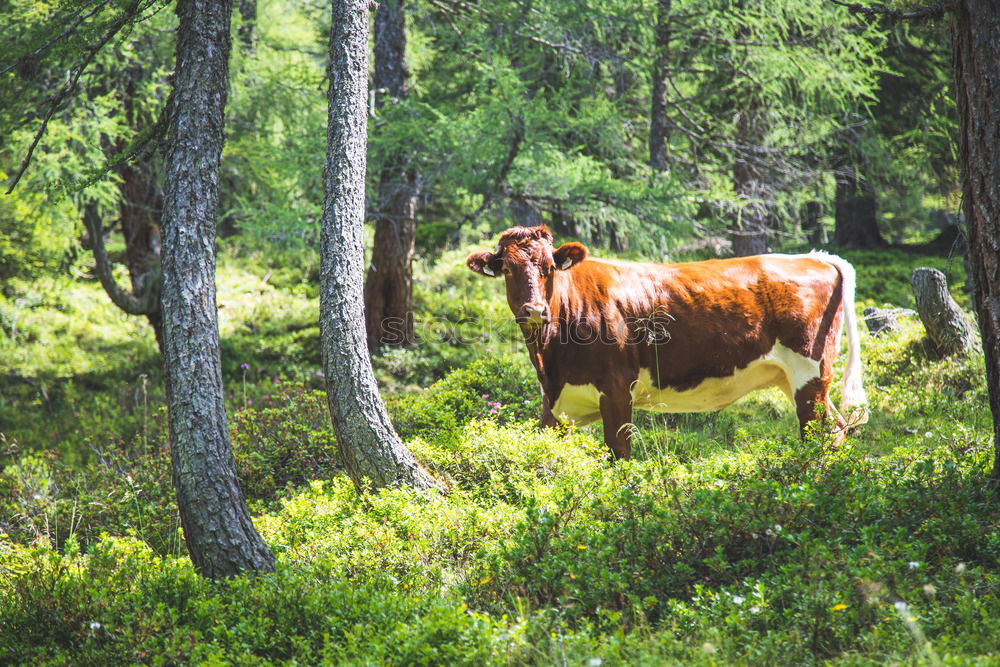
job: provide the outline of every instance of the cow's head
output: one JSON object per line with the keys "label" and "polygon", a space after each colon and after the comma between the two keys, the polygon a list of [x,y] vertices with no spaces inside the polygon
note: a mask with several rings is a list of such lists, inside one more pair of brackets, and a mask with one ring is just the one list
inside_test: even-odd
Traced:
{"label": "cow's head", "polygon": [[555,272],[568,270],[585,259],[587,255],[586,247],[578,243],[566,243],[554,250],[552,235],[545,226],[511,228],[501,234],[496,252],[480,251],[471,254],[466,261],[470,269],[485,276],[496,277],[501,275],[505,277],[508,303],[518,321],[529,326],[540,326],[550,319],[550,303],[553,290]]}

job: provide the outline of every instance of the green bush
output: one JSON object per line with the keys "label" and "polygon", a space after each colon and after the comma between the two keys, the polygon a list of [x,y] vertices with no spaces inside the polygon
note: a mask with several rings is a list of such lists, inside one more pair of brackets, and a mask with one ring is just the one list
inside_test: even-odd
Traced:
{"label": "green bush", "polygon": [[269,576],[213,582],[198,578],[186,559],[158,558],[142,544],[128,539],[105,538],[83,556],[71,548],[64,556],[45,551],[18,552],[22,565],[0,585],[0,660],[3,664],[100,665],[123,664],[270,664],[287,661],[299,664],[481,664],[490,658],[497,636],[489,619],[470,613],[453,595],[413,595],[390,591],[383,582],[365,584],[333,580],[323,566],[285,568]]}
{"label": "green bush", "polygon": [[527,419],[538,419],[540,415],[540,394],[534,372],[521,355],[496,355],[488,353],[465,367],[455,370],[423,392],[389,397],[386,404],[397,430],[403,438],[421,437],[430,440],[446,440],[456,438],[461,427],[472,419],[494,419],[499,425]]}
{"label": "green bush", "polygon": [[272,386],[272,393],[259,394],[255,406],[236,411],[231,422],[232,441],[241,487],[247,499],[268,501],[276,498],[278,493],[290,485],[300,485],[312,480],[328,478],[341,468],[332,431],[330,414],[324,392],[309,389],[300,384],[275,382]]}

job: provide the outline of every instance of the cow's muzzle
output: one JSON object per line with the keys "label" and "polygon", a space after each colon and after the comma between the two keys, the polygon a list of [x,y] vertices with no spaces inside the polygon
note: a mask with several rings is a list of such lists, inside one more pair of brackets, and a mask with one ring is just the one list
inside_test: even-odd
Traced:
{"label": "cow's muzzle", "polygon": [[535,304],[527,304],[522,309],[522,314],[521,321],[530,326],[539,326],[548,322],[549,318],[548,306]]}

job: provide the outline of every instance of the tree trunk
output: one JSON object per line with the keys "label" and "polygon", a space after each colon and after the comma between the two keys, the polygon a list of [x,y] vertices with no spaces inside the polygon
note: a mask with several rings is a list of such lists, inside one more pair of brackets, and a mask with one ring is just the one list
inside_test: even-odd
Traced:
{"label": "tree trunk", "polygon": [[760,191],[761,183],[756,169],[745,156],[737,156],[734,168],[734,181],[737,194],[743,202],[742,206],[731,228],[730,233],[734,255],[738,257],[756,255],[768,252],[766,216],[761,200],[762,193]]}
{"label": "tree trunk", "polygon": [[668,64],[669,45],[671,37],[670,16],[672,0],[658,0],[658,8],[655,38],[656,56],[651,75],[651,85],[652,91],[651,100],[649,142],[650,167],[657,172],[667,171],[667,156],[666,152],[667,134],[667,106],[666,75]]}
{"label": "tree trunk", "polygon": [[[379,200],[375,223],[374,247],[365,287],[366,325],[368,349],[374,352],[382,345],[403,346],[415,342],[413,313],[412,272],[417,205],[420,192],[420,180],[407,155],[401,152],[388,158],[382,168],[379,180]],[[408,71],[405,55],[406,38],[403,0],[384,0],[378,4],[375,19],[374,55],[375,59],[374,90],[384,92],[382,99],[397,104],[408,95]]]}
{"label": "tree trunk", "polygon": [[959,161],[962,166],[963,209],[968,229],[969,257],[976,309],[984,350],[990,405],[993,417],[995,460],[993,471],[994,481],[1000,486],[1000,130],[1000,68],[1000,8],[995,0],[961,0],[952,12],[952,34],[959,124]]}
{"label": "tree trunk", "polygon": [[174,481],[186,543],[196,569],[205,577],[229,577],[245,570],[271,571],[275,559],[252,525],[236,475],[230,442],[223,396],[215,287],[215,232],[220,162],[227,86],[231,1],[179,0],[176,11],[179,17],[174,85],[174,107],[168,130],[164,202],[163,289],[164,349]]}
{"label": "tree trunk", "polygon": [[808,242],[815,247],[825,244],[824,231],[819,219],[821,211],[821,207],[819,201],[811,200],[806,203],[803,215],[802,230],[806,233]]}
{"label": "tree trunk", "polygon": [[955,355],[967,355],[974,345],[974,332],[961,309],[949,293],[946,279],[943,273],[933,268],[919,267],[914,270],[911,278],[918,314],[937,353],[943,357]]}
{"label": "tree trunk", "polygon": [[847,166],[836,170],[835,211],[835,243],[843,247],[865,249],[883,248],[887,245],[878,227],[875,196],[867,182],[860,178],[854,168]]}
{"label": "tree trunk", "polygon": [[163,352],[162,318],[159,295],[161,287],[161,252],[162,246],[160,224],[160,217],[162,213],[162,194],[152,173],[152,167],[148,158],[135,164],[124,164],[115,169],[121,178],[120,224],[126,247],[126,262],[134,295],[147,295],[151,306],[145,314],[153,330],[159,349]]}
{"label": "tree trunk", "polygon": [[256,46],[258,37],[256,29],[257,19],[257,0],[238,0],[237,5],[240,18],[240,23],[237,29],[237,33],[239,40],[242,45],[244,50],[251,55],[256,54]]}
{"label": "tree trunk", "polygon": [[362,278],[363,274],[368,71],[368,0],[334,0],[330,39],[328,145],[324,182],[325,194],[321,234],[320,325],[327,393],[338,449],[350,477],[360,491],[368,478],[376,488],[407,483],[422,489],[436,486],[432,478],[420,467],[396,435],[378,391],[366,345]]}
{"label": "tree trunk", "polygon": [[[145,316],[153,330],[158,347],[163,352],[162,318],[159,299],[161,282],[160,256],[161,252],[160,218],[162,214],[162,192],[155,176],[153,152],[147,151],[130,162],[122,162],[113,169],[119,177],[119,226],[125,242],[125,264],[129,273],[131,290],[125,290],[118,286],[113,275],[113,265],[109,259],[104,244],[105,226],[100,218],[96,204],[88,203],[84,208],[84,221],[89,237],[83,245],[93,252],[99,278],[112,302],[128,314]],[[129,126],[138,132],[156,121],[143,114],[137,100],[137,86],[144,74],[142,66],[132,63],[123,68],[123,76],[110,81],[105,80],[95,88],[99,94],[106,94],[109,89],[120,89],[125,119]],[[100,142],[107,151],[121,153],[127,149],[127,141],[114,141],[102,133]]]}

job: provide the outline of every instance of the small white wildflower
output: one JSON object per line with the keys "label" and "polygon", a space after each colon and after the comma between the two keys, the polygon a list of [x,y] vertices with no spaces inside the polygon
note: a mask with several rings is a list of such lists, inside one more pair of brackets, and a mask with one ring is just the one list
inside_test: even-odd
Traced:
{"label": "small white wildflower", "polygon": [[924,435],[925,438],[931,438],[933,435],[933,433],[929,431],[926,431]]}
{"label": "small white wildflower", "polygon": [[603,663],[603,659],[598,657],[594,657],[589,659],[587,663],[589,667],[600,667]]}
{"label": "small white wildflower", "polygon": [[960,574],[964,572],[966,568],[966,567],[965,563],[959,562],[955,567],[955,572]]}
{"label": "small white wildflower", "polygon": [[89,626],[90,630],[94,631],[99,629],[103,626],[100,622],[96,621],[90,621]]}
{"label": "small white wildflower", "polygon": [[920,563],[916,561],[911,561],[907,563],[910,570],[916,569],[920,567]]}
{"label": "small white wildflower", "polygon": [[775,524],[774,529],[775,532],[781,532],[783,528],[781,524]]}
{"label": "small white wildflower", "polygon": [[932,595],[936,594],[936,587],[932,584],[928,583],[923,586],[923,592],[928,595]]}
{"label": "small white wildflower", "polygon": [[753,614],[757,614],[761,612],[761,607],[755,605],[751,607],[750,607],[749,611]]}
{"label": "small white wildflower", "polygon": [[899,600],[893,603],[894,608],[901,613],[907,611],[907,602]]}
{"label": "small white wildflower", "polygon": [[745,600],[745,598],[741,596],[733,596],[732,599],[733,602],[738,605],[743,603]]}
{"label": "small white wildflower", "polygon": [[770,528],[765,531],[766,535],[771,536],[775,535],[774,534],[774,531]]}

